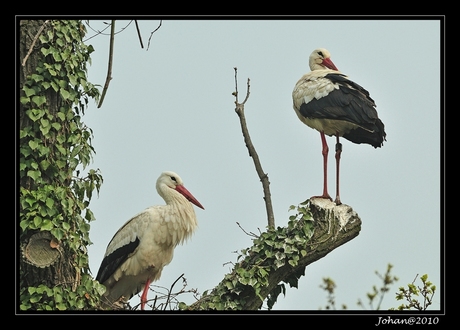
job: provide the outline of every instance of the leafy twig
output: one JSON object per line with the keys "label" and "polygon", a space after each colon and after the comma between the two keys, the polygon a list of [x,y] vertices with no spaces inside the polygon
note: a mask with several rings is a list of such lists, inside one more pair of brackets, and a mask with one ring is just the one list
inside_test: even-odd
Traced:
{"label": "leafy twig", "polygon": [[[428,279],[428,275],[426,274],[421,276],[420,279],[423,283],[423,287],[417,286],[414,284],[419,274],[417,274],[412,283],[407,286],[407,290],[403,287],[399,287],[399,293],[396,294],[396,299],[401,300],[405,298],[408,303],[408,305],[403,304],[398,307],[397,310],[409,310],[413,308],[420,311],[424,311],[432,304],[432,300],[436,290],[436,286],[431,283]],[[419,296],[419,293],[423,298],[423,305],[415,298],[412,296]]]}
{"label": "leafy twig", "polygon": [[[372,310],[380,310],[381,305],[385,294],[389,291],[391,285],[398,281],[398,277],[391,275],[391,270],[393,266],[392,264],[388,264],[386,273],[382,276],[377,270],[375,273],[383,282],[383,286],[378,289],[374,284],[372,293],[367,293],[367,297],[369,301],[369,305]],[[373,305],[374,299],[380,294],[378,303],[375,309]],[[363,302],[359,299],[357,304],[365,309]]]}

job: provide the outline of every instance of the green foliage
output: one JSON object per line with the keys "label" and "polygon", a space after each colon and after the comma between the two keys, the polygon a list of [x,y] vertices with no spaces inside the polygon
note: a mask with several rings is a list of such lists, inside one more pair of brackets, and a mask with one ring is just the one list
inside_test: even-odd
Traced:
{"label": "green foliage", "polygon": [[[409,310],[414,309],[420,311],[424,311],[432,304],[432,300],[436,290],[436,286],[431,283],[428,279],[428,275],[424,274],[419,278],[422,282],[423,286],[421,287],[414,284],[418,275],[416,277],[413,282],[407,285],[407,289],[403,287],[399,287],[399,291],[396,295],[397,301],[401,300],[406,299],[408,304],[402,304],[395,309],[400,310]],[[421,296],[423,298],[423,302],[420,302],[417,298]]]}
{"label": "green foliage", "polygon": [[50,288],[44,285],[40,285],[37,287],[33,287],[21,288],[20,299],[20,310],[26,311],[31,309],[41,311],[50,311],[57,310],[62,311],[69,310],[98,309],[99,296],[103,294],[105,290],[105,287],[92,279],[91,276],[85,274],[82,277],[80,285],[74,290],[61,286],[57,286]]}
{"label": "green foliage", "polygon": [[[368,297],[370,309],[375,310],[379,310],[385,294],[389,291],[390,285],[394,284],[399,279],[395,276],[391,276],[391,270],[394,266],[388,263],[386,272],[383,276],[377,271],[374,273],[382,280],[383,284],[379,289],[374,285],[372,289],[373,291],[367,294],[367,299]],[[366,308],[360,298],[357,304],[362,307]],[[374,302],[377,297],[378,301],[377,305],[374,309]]]}
{"label": "green foliage", "polygon": [[[383,284],[378,290],[375,284],[372,288],[372,292],[367,293],[368,303],[371,310],[379,310],[382,302],[385,295],[389,290],[391,285],[395,283],[399,279],[395,276],[392,276],[391,271],[394,265],[388,264],[386,272],[383,276],[377,271],[374,273],[382,280]],[[327,302],[325,309],[329,310],[333,309],[334,311],[336,308],[335,303],[335,294],[336,284],[332,279],[328,278],[323,278],[323,285],[319,286],[326,291],[328,295]],[[357,304],[364,309],[366,309],[365,304],[359,298]],[[347,305],[342,304],[342,309],[347,309]],[[377,306],[374,307],[374,302],[378,300]]]}
{"label": "green foliage", "polygon": [[[319,286],[326,291],[328,293],[327,304],[325,307],[326,310],[336,310],[335,301],[335,294],[334,296],[336,286],[335,282],[330,278],[323,278],[323,285]],[[347,306],[344,304],[342,304],[342,309],[347,309]]]}
{"label": "green foliage", "polygon": [[[396,299],[399,300],[405,299],[408,303],[407,305],[403,304],[396,308],[397,310],[414,309],[421,311],[425,311],[431,303],[437,287],[428,280],[428,275],[424,274],[421,278],[423,287],[418,287],[414,285],[415,279],[410,285],[409,283],[406,290],[403,286],[399,288],[399,293],[396,294]],[[374,273],[383,281],[382,285],[378,290],[375,284],[372,288],[372,292],[367,293],[368,303],[371,310],[379,310],[385,294],[390,290],[390,286],[399,280],[397,277],[392,275],[391,271],[394,265],[388,264],[386,272],[383,276],[377,271]],[[328,293],[328,302],[325,308],[326,310],[335,309],[335,294],[336,284],[331,278],[323,278],[323,285],[319,286]],[[357,305],[365,309],[366,309],[364,303],[359,299]],[[414,296],[420,297],[420,294],[423,298],[423,303],[420,303]],[[343,304],[341,309],[347,309],[347,305]],[[374,307],[374,302],[378,300],[378,304]],[[395,308],[391,308],[388,310],[395,310]]]}
{"label": "green foliage", "polygon": [[95,188],[99,192],[103,179],[97,170],[89,170],[86,177],[80,177],[79,165],[84,169],[89,165],[94,150],[91,144],[92,130],[85,126],[81,119],[91,97],[97,101],[100,93],[95,86],[87,81],[87,71],[86,64],[89,60],[94,47],[86,45],[81,41],[86,32],[84,26],[79,20],[48,21],[47,26],[39,37],[36,46],[43,55],[38,61],[36,71],[27,76],[21,91],[21,121],[19,154],[20,196],[20,221],[21,237],[35,231],[49,231],[66,249],[73,258],[71,262],[77,273],[82,272],[81,285],[73,292],[59,286],[52,288],[38,287],[21,290],[21,310],[80,309],[84,307],[94,307],[94,299],[85,295],[100,292],[100,286],[87,275],[89,270],[86,246],[91,243],[89,237],[90,221],[95,220],[94,215],[88,207]]}
{"label": "green foliage", "polygon": [[[224,280],[208,295],[207,291],[203,293],[199,309],[210,310],[238,310],[245,309],[248,292],[254,293],[261,299],[261,305],[264,299],[260,291],[269,286],[269,275],[284,266],[293,268],[297,266],[300,258],[306,256],[308,243],[313,234],[314,230],[312,215],[309,208],[308,200],[297,207],[291,206],[289,210],[296,210],[297,214],[290,217],[287,227],[274,228],[270,227],[253,240],[253,245],[249,248],[241,250],[237,258],[238,262],[231,273],[225,275]],[[281,282],[268,294],[267,301],[268,310],[272,308],[281,292],[285,295],[285,285]],[[299,271],[293,271],[289,278],[285,280],[291,287],[297,287],[299,278],[304,274],[304,267]],[[179,309],[189,309],[185,304],[181,303]]]}

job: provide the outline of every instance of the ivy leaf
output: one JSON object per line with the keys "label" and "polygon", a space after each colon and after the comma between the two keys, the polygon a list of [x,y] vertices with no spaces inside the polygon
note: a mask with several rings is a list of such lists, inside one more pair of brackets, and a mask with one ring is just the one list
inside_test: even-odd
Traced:
{"label": "ivy leaf", "polygon": [[53,224],[49,219],[45,219],[45,221],[44,219],[42,223],[41,230],[51,231],[49,230],[53,229]]}
{"label": "ivy leaf", "polygon": [[274,265],[275,263],[276,269],[277,269],[283,266],[284,266],[285,263],[284,260],[274,260]]}
{"label": "ivy leaf", "polygon": [[34,224],[36,228],[38,228],[42,222],[42,218],[38,216],[34,217]]}
{"label": "ivy leaf", "polygon": [[62,239],[64,235],[64,231],[60,228],[55,228],[51,230],[52,235],[58,240],[61,240]]}
{"label": "ivy leaf", "polygon": [[66,306],[62,303],[57,303],[56,306],[57,309],[60,310],[66,310]]}
{"label": "ivy leaf", "polygon": [[28,97],[32,96],[36,94],[36,91],[33,89],[29,88],[26,86],[24,86],[23,89],[27,97]]}
{"label": "ivy leaf", "polygon": [[56,93],[59,89],[59,85],[55,82],[53,82],[55,81],[51,82],[51,86],[54,90]]}
{"label": "ivy leaf", "polygon": [[95,220],[94,214],[93,213],[90,209],[86,209],[85,219],[89,221],[91,221]]}
{"label": "ivy leaf", "polygon": [[44,79],[45,78],[41,75],[37,74],[32,74],[30,77],[36,82],[43,81]]}
{"label": "ivy leaf", "polygon": [[34,171],[30,170],[27,172],[27,176],[31,177],[34,181],[38,181],[36,180],[40,177],[41,173],[40,171]]}
{"label": "ivy leaf", "polygon": [[75,75],[69,75],[69,78],[68,76],[70,83],[74,86],[78,85],[77,84],[77,80]]}
{"label": "ivy leaf", "polygon": [[43,96],[34,96],[32,97],[32,101],[39,107],[44,103],[46,102],[46,97],[42,95]]}
{"label": "ivy leaf", "polygon": [[59,123],[55,122],[50,125],[57,131],[59,131],[61,129],[62,125]]}
{"label": "ivy leaf", "polygon": [[26,111],[26,113],[29,117],[29,118],[35,122],[36,121],[42,117],[45,113],[45,111],[40,109],[34,109]]}
{"label": "ivy leaf", "polygon": [[30,102],[30,98],[28,97],[20,97],[20,101],[22,105],[23,103],[23,105],[26,104]]}
{"label": "ivy leaf", "polygon": [[34,150],[38,147],[39,143],[35,140],[30,140],[28,144],[31,149]]}
{"label": "ivy leaf", "polygon": [[53,55],[54,60],[57,62],[61,62],[62,60],[61,56],[59,51],[53,51],[52,55]]}
{"label": "ivy leaf", "polygon": [[27,220],[23,220],[20,222],[20,226],[23,232],[24,231],[26,230],[26,229],[29,225],[29,221]]}
{"label": "ivy leaf", "polygon": [[[42,47],[43,48],[39,50],[41,51],[44,56],[45,54],[45,56],[49,54],[50,50],[48,48]],[[48,37],[47,39],[44,35],[40,35],[40,41],[44,44],[48,42]]]}
{"label": "ivy leaf", "polygon": [[40,301],[41,299],[41,295],[33,295],[32,297],[31,295],[30,302],[32,303],[36,303]]}
{"label": "ivy leaf", "polygon": [[46,205],[48,208],[52,208],[54,205],[54,200],[50,198],[47,198],[46,201]]}
{"label": "ivy leaf", "polygon": [[61,88],[60,93],[64,100],[65,100],[69,99],[70,95],[70,93],[66,90]]}
{"label": "ivy leaf", "polygon": [[50,125],[49,120],[45,119],[42,118],[40,121],[40,122],[43,127],[48,127]]}

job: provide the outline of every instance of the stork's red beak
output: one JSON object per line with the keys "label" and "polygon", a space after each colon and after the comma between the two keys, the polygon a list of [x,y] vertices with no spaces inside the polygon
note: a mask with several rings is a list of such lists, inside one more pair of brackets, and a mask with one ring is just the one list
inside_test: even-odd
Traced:
{"label": "stork's red beak", "polygon": [[329,69],[339,71],[332,61],[331,62],[330,58],[325,58],[324,60],[323,58],[322,64],[328,68]]}
{"label": "stork's red beak", "polygon": [[198,207],[204,209],[204,208],[198,200],[182,185],[177,185],[175,190],[179,192],[185,197],[192,203]]}

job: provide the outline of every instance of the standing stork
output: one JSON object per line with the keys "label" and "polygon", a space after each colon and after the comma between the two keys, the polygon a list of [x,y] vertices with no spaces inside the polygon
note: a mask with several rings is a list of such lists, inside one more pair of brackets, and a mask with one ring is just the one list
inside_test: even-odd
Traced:
{"label": "standing stork", "polygon": [[182,179],[175,173],[170,171],[164,171],[156,181],[156,188],[158,193],[165,201],[167,205],[152,206],[127,221],[115,234],[109,243],[97,275],[96,279],[106,287],[106,291],[102,297],[102,301],[105,307],[115,307],[122,303],[127,303],[129,299],[143,289],[141,300],[141,307],[143,311],[147,298],[147,293],[151,282],[160,278],[163,267],[170,263],[173,257],[173,252],[175,247],[189,238],[197,227],[197,222],[195,212],[192,203],[199,207],[205,209],[192,194],[184,187]]}
{"label": "standing stork", "polygon": [[306,125],[319,131],[321,137],[324,172],[323,195],[311,197],[332,199],[327,191],[327,165],[328,147],[325,136],[336,136],[336,197],[335,202],[337,206],[341,204],[339,192],[339,166],[342,147],[338,137],[342,137],[356,144],[371,144],[374,148],[381,147],[386,139],[386,134],[384,130],[384,125],[378,117],[374,100],[370,97],[369,92],[340,72],[331,60],[329,51],[323,48],[318,48],[312,52],[309,58],[309,64],[311,71],[300,78],[296,84],[292,93],[294,109],[299,119]]}

